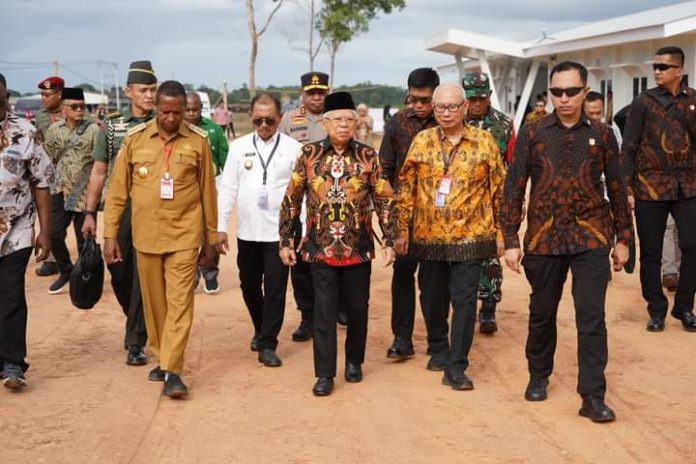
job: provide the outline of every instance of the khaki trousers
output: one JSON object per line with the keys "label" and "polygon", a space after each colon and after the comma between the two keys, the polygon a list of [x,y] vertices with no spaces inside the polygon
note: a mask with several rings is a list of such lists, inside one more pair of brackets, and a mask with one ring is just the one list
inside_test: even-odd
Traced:
{"label": "khaki trousers", "polygon": [[194,292],[193,281],[197,267],[198,248],[162,254],[153,254],[137,252],[137,266],[143,298],[145,320],[148,337],[148,345],[157,359],[162,370],[178,374],[183,371],[184,354],[193,320]]}

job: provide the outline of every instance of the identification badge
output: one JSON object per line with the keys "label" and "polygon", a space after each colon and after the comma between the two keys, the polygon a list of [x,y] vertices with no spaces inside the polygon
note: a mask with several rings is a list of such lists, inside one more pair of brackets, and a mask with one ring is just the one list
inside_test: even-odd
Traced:
{"label": "identification badge", "polygon": [[257,206],[262,209],[267,209],[268,207],[268,194],[266,190],[262,189],[258,191],[257,198]]}
{"label": "identification badge", "polygon": [[435,205],[437,207],[444,207],[446,203],[446,194],[444,194],[439,192],[436,194]]}
{"label": "identification badge", "polygon": [[172,200],[174,197],[174,181],[167,175],[161,179],[160,192],[160,199],[168,200]]}
{"label": "identification badge", "polygon": [[439,185],[438,194],[448,195],[451,191],[452,179],[450,176],[444,176],[441,180]]}

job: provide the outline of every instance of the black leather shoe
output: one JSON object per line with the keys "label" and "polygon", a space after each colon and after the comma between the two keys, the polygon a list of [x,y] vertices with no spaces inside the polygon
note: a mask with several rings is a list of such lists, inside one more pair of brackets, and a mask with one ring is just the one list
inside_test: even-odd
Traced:
{"label": "black leather shoe", "polygon": [[146,365],[148,361],[147,355],[143,352],[141,347],[135,346],[131,346],[128,352],[126,364],[133,366],[139,366]]}
{"label": "black leather shoe", "polygon": [[427,369],[433,371],[444,371],[446,367],[447,362],[448,352],[445,351],[437,353],[433,353],[427,364]]}
{"label": "black leather shoe", "polygon": [[413,344],[411,340],[399,337],[396,337],[391,345],[387,351],[387,358],[403,360],[414,356],[415,354]]}
{"label": "black leather shoe", "polygon": [[250,343],[250,350],[253,352],[258,352],[259,350],[259,345],[258,347],[259,339],[259,338],[256,334],[252,339]]}
{"label": "black leather shoe", "polygon": [[302,320],[300,324],[296,330],[292,334],[292,340],[297,342],[306,341],[310,340],[313,336],[313,322],[310,320]]}
{"label": "black leather shoe", "polygon": [[591,396],[587,396],[583,398],[582,406],[579,411],[579,416],[588,417],[594,422],[600,423],[605,422],[613,422],[616,418],[615,414],[612,409],[606,405],[603,399]]}
{"label": "black leather shoe", "polygon": [[258,361],[263,364],[267,367],[278,367],[282,365],[282,361],[281,360],[273,349],[262,349],[258,355]]}
{"label": "black leather shoe", "polygon": [[346,327],[348,324],[348,317],[346,313],[342,311],[339,311],[337,318],[337,323],[342,326]]}
{"label": "black leather shoe", "polygon": [[36,275],[42,277],[59,274],[59,268],[57,262],[48,262],[44,261],[40,267],[35,270]]}
{"label": "black leather shoe", "polygon": [[163,382],[165,379],[165,371],[160,368],[160,366],[157,366],[149,372],[148,376],[148,380],[150,381],[157,382]]}
{"label": "black leather shoe", "polygon": [[548,377],[531,377],[525,391],[525,399],[528,401],[543,401],[547,399],[547,389],[549,382]]}
{"label": "black leather shoe", "polygon": [[172,373],[167,373],[165,381],[164,380],[163,394],[171,398],[185,398],[188,394],[188,390],[186,386],[179,375]]}
{"label": "black leather shoe", "polygon": [[474,387],[473,382],[468,378],[464,372],[451,372],[445,371],[442,381],[443,385],[447,385],[456,390],[472,390]]}
{"label": "black leather shoe", "polygon": [[646,326],[647,331],[652,332],[661,332],[665,329],[665,324],[664,319],[663,319],[659,317],[651,317],[647,324],[647,328]]}
{"label": "black leather shoe", "polygon": [[482,334],[493,335],[498,329],[497,324],[495,319],[481,319],[479,326],[479,332]]}
{"label": "black leather shoe", "polygon": [[334,386],[334,382],[333,378],[327,377],[319,377],[316,382],[312,390],[312,391],[315,396],[327,396],[331,394]]}
{"label": "black leather shoe", "polygon": [[689,311],[689,312],[678,313],[673,310],[671,314],[673,317],[681,321],[683,328],[687,331],[692,332],[696,332],[696,316],[693,312]]}
{"label": "black leather shoe", "polygon": [[362,381],[363,377],[361,366],[360,364],[354,364],[347,361],[345,368],[345,380],[349,383],[357,383]]}

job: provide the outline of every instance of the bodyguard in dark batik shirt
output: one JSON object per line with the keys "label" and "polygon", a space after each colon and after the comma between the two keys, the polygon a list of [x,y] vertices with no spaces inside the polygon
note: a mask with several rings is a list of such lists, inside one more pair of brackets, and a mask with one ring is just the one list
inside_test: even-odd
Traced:
{"label": "bodyguard in dark batik shirt", "polygon": [[653,64],[654,76],[657,86],[636,97],[631,106],[630,115],[626,124],[622,155],[625,175],[629,189],[635,200],[635,211],[637,230],[640,241],[640,277],[643,297],[648,303],[649,321],[646,330],[655,332],[664,330],[664,322],[668,308],[668,301],[662,290],[660,278],[663,241],[667,218],[670,212],[676,223],[682,256],[677,289],[672,316],[680,321],[687,331],[696,331],[696,317],[693,312],[694,296],[696,289],[696,153],[694,143],[696,135],[696,91],[681,83],[684,60],[683,51],[676,47],[664,47],[657,51]]}
{"label": "bodyguard in dark batik shirt", "polygon": [[[531,285],[529,331],[526,348],[530,379],[524,397],[530,401],[541,401],[547,398],[548,378],[552,372],[557,337],[556,316],[568,270],[572,272],[573,282],[572,292],[576,311],[579,375],[577,392],[584,398],[579,414],[600,423],[615,420],[614,412],[604,403],[606,387],[605,370],[607,362],[607,333],[605,321],[605,298],[610,273],[608,255],[613,246],[614,270],[619,271],[628,259],[628,244],[633,238],[632,222],[616,141],[609,126],[590,121],[582,112],[583,101],[588,91],[586,68],[579,63],[561,62],[551,70],[550,90],[554,113],[522,127],[505,185],[500,217],[505,243],[505,261],[512,270],[520,272],[519,264],[522,253],[518,236],[527,181],[531,177],[532,184],[528,212],[528,226],[524,241],[525,256],[522,262],[527,279]],[[605,200],[602,173],[606,179],[606,187],[609,200]]]}

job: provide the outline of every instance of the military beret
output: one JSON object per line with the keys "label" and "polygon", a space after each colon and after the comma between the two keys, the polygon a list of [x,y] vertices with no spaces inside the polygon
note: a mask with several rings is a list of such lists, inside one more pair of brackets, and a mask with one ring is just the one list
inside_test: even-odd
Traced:
{"label": "military beret", "polygon": [[142,60],[140,61],[135,61],[130,64],[127,80],[127,85],[134,84],[142,84],[149,85],[157,83],[157,78],[154,72],[151,62],[146,60]]}
{"label": "military beret", "polygon": [[486,73],[469,73],[464,75],[462,81],[462,85],[465,91],[466,99],[478,97],[487,97],[490,93],[490,79]]}
{"label": "military beret", "polygon": [[346,92],[335,92],[326,96],[324,107],[324,113],[327,113],[331,111],[348,109],[349,110],[355,110],[356,108],[352,97],[350,93]]}
{"label": "military beret", "polygon": [[307,91],[316,89],[323,90],[329,90],[329,75],[325,73],[319,72],[310,72],[301,76],[301,80],[302,90]]}
{"label": "military beret", "polygon": [[57,76],[51,76],[39,82],[37,86],[40,90],[47,91],[51,91],[62,90],[65,86],[65,81],[61,77]]}
{"label": "military beret", "polygon": [[75,100],[84,101],[85,99],[83,89],[79,88],[74,88],[66,87],[62,89],[61,100]]}

